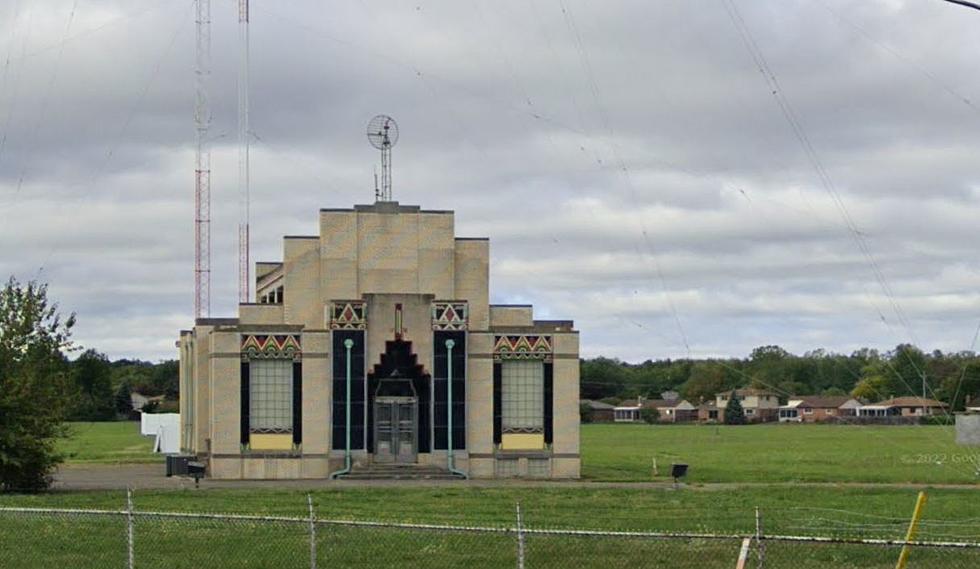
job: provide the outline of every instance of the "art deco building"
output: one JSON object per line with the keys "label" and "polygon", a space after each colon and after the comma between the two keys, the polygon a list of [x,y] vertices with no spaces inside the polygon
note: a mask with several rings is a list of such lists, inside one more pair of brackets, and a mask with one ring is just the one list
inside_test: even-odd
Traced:
{"label": "art deco building", "polygon": [[206,463],[209,476],[222,479],[271,479],[316,478],[369,472],[388,464],[477,478],[505,477],[570,478],[579,477],[579,336],[570,320],[534,320],[531,306],[489,304],[489,239],[455,237],[453,213],[382,201],[349,209],[324,209],[319,212],[319,235],[283,237],[283,261],[256,264],[256,303],[240,304],[238,318],[197,319],[193,329],[180,332],[181,449]]}

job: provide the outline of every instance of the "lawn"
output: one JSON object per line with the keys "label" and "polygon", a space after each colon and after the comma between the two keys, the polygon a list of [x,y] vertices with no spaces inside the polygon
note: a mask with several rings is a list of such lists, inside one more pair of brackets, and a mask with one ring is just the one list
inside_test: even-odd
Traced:
{"label": "lawn", "polygon": [[667,475],[672,461],[690,464],[688,482],[854,482],[877,483],[980,483],[980,448],[955,446],[953,428],[940,426],[885,426],[773,424],[738,426],[617,424],[590,424],[582,426],[582,453],[583,477],[592,480],[640,481],[653,479],[653,462],[655,458],[662,477]]}
{"label": "lawn", "polygon": [[[360,487],[343,485],[311,492],[318,518],[512,527],[518,501],[528,528],[664,531],[746,535],[755,532],[757,507],[767,534],[808,535],[902,539],[918,490],[903,486],[795,485],[793,481],[891,483],[976,483],[970,451],[954,446],[950,429],[939,427],[886,427],[774,425],[734,427],[618,425],[583,425],[582,430],[583,473],[587,480],[650,481],[653,456],[657,459],[662,479],[671,462],[686,462],[692,467],[685,487],[614,487],[556,483],[551,486]],[[309,541],[305,524],[234,522],[137,517],[135,528],[136,560],[139,567],[309,567]],[[369,567],[513,567],[516,545],[512,533],[450,533],[394,528],[321,526],[316,536],[320,566]],[[125,566],[125,519],[74,514],[53,516],[0,513],[0,567],[48,568],[53,565],[87,568]],[[702,569],[733,566],[739,539],[682,539],[662,540],[530,535],[526,544],[529,567],[698,567]],[[135,510],[257,514],[307,516],[306,491],[278,488],[274,482],[259,488],[210,488],[205,480],[201,489],[141,491],[134,494]],[[160,461],[134,423],[75,424],[76,437],[64,445],[73,462],[96,463]],[[931,488],[918,536],[925,540],[980,541],[980,488]],[[892,547],[767,542],[767,567],[893,567],[898,551]],[[71,491],[32,495],[0,495],[0,506],[124,509],[126,500],[122,491]],[[963,568],[980,566],[980,550],[917,549],[909,567]]]}
{"label": "lawn", "polygon": [[69,424],[73,436],[60,443],[59,450],[66,454],[68,464],[80,464],[103,463],[107,464],[130,463],[145,463],[162,462],[161,455],[152,453],[153,437],[144,437],[139,434],[140,422],[122,421],[118,422],[75,422]]}
{"label": "lawn", "polygon": [[[755,506],[759,507],[767,534],[823,535],[901,539],[915,499],[915,490],[896,488],[771,487],[658,489],[556,487],[542,488],[345,487],[311,492],[319,519],[377,520],[513,527],[516,503],[520,501],[526,527],[672,531],[751,534],[755,531]],[[137,517],[135,528],[136,560],[139,567],[308,567],[309,543],[305,524],[234,522]],[[367,567],[513,567],[516,543],[512,533],[453,533],[380,527],[367,528],[320,526],[316,537],[320,566]],[[125,566],[125,518],[0,514],[0,566],[46,569],[53,565],[87,568]],[[738,538],[663,540],[530,535],[526,544],[529,567],[697,567],[701,569],[732,567],[738,551]],[[165,510],[307,516],[305,491],[266,489],[214,489],[137,492],[134,497],[136,511]],[[766,566],[803,568],[836,567],[893,567],[899,551],[893,547],[768,542]],[[976,524],[977,492],[963,489],[933,489],[925,510],[920,539],[980,540],[980,525]],[[70,492],[30,496],[0,496],[0,505],[121,509],[126,500],[123,492]],[[913,552],[911,567],[965,568],[980,565],[980,550],[921,550]]]}
{"label": "lawn", "polygon": [[[672,461],[690,464],[688,483],[837,482],[959,484],[980,483],[980,448],[956,447],[952,428],[939,426],[859,426],[774,424],[741,426],[604,424],[582,425],[582,474],[585,479],[600,481],[638,481],[665,480]],[[151,452],[153,438],[139,436],[139,424],[135,422],[109,422],[105,423],[71,423],[73,437],[63,442],[61,448],[68,456],[68,464],[162,462],[162,457]],[[657,461],[659,476],[653,477],[653,459]]]}
{"label": "lawn", "polygon": [[[516,503],[521,503],[525,523],[531,527],[703,532],[727,534],[755,532],[755,509],[759,507],[767,533],[861,536],[899,539],[903,536],[919,490],[910,488],[799,487],[787,486],[653,488],[558,486],[546,487],[506,486],[499,487],[453,486],[378,487],[346,486],[311,491],[319,518],[503,526],[514,525]],[[308,515],[305,490],[275,488],[274,482],[263,488],[208,488],[205,481],[200,490],[144,490],[133,493],[135,509],[145,511],[177,511],[277,515],[302,517]],[[926,539],[963,539],[980,541],[980,525],[977,521],[980,492],[970,489],[930,488],[919,537]],[[78,491],[28,495],[0,495],[0,506],[125,509],[125,491]]]}

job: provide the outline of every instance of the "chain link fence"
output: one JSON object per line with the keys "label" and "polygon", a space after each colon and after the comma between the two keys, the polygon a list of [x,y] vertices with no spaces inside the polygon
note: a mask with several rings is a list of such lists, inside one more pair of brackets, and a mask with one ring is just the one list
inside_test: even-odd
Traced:
{"label": "chain link fence", "polygon": [[908,542],[879,539],[774,535],[732,535],[549,529],[524,525],[518,504],[513,524],[499,527],[400,523],[319,519],[310,499],[307,517],[235,515],[135,510],[130,502],[124,510],[64,509],[0,507],[0,568],[155,569],[247,568],[288,569],[399,567],[480,569],[485,568],[694,568],[894,568],[903,548],[909,548],[907,568],[968,569],[980,567],[980,543],[925,541]]}

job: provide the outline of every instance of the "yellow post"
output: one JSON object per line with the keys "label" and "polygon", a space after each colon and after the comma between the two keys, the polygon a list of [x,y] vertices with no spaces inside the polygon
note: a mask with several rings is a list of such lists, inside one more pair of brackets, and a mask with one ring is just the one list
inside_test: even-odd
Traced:
{"label": "yellow post", "polygon": [[[921,517],[922,511],[926,502],[926,493],[920,490],[913,514],[906,536],[905,541],[908,542],[914,540],[916,535],[919,521]],[[905,569],[910,551],[909,545],[904,545],[895,569]]]}

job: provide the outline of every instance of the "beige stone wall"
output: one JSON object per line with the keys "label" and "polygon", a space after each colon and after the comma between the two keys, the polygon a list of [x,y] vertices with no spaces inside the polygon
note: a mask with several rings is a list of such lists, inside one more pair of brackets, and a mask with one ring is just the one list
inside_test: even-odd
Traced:
{"label": "beige stone wall", "polygon": [[396,214],[357,212],[357,234],[358,288],[360,293],[418,293],[418,214]]}
{"label": "beige stone wall", "polygon": [[210,391],[214,396],[210,398],[211,416],[210,427],[211,453],[216,454],[238,454],[240,450],[240,413],[241,407],[240,384],[241,373],[240,336],[237,330],[229,331],[214,330],[210,335]]}
{"label": "beige stone wall", "polygon": [[[493,334],[472,332],[467,335],[467,375],[466,403],[467,429],[467,451],[472,454],[489,454],[493,452],[493,362],[491,354],[493,341]],[[474,468],[479,468],[479,463],[471,460]],[[492,464],[490,467],[492,476]]]}
{"label": "beige stone wall", "polygon": [[489,309],[490,311],[490,327],[495,328],[520,327],[528,327],[533,326],[533,308],[528,305],[491,305]]}
{"label": "beige stone wall", "polygon": [[303,454],[316,454],[325,455],[330,451],[331,403],[329,356],[331,336],[328,330],[305,330],[301,336],[303,353],[302,374],[302,414],[303,418],[302,449]]}
{"label": "beige stone wall", "polygon": [[179,400],[180,426],[180,448],[182,452],[191,452],[193,445],[193,427],[194,423],[193,410],[193,402],[195,394],[193,379],[193,360],[192,356],[193,346],[193,333],[189,331],[182,331],[177,345],[179,354],[179,392],[181,396]]}
{"label": "beige stone wall", "polygon": [[315,328],[322,328],[322,303],[319,290],[320,268],[319,240],[315,238],[285,238],[283,243],[284,255],[284,321],[293,324],[300,324]]}
{"label": "beige stone wall", "polygon": [[321,210],[320,215],[320,236],[319,241],[321,269],[320,274],[320,298],[322,302],[328,302],[332,299],[358,299],[357,266],[357,217],[353,211],[333,211]]}
{"label": "beige stone wall", "polygon": [[193,397],[194,411],[194,421],[192,440],[193,445],[192,451],[196,453],[203,453],[208,451],[207,441],[210,435],[211,402],[211,343],[210,336],[213,326],[196,326],[193,331],[194,337],[194,349],[191,355],[195,393]]}
{"label": "beige stone wall", "polygon": [[578,455],[580,450],[579,386],[580,382],[579,351],[579,338],[577,333],[571,334],[554,334],[552,337],[554,353],[553,368],[553,394],[554,398],[553,417],[553,452],[557,455]]}
{"label": "beige stone wall", "polygon": [[484,331],[490,329],[489,302],[489,241],[481,239],[456,239],[454,257],[454,299],[467,300],[469,304],[469,316],[470,330]]}
{"label": "beige stone wall", "polygon": [[284,324],[284,309],[283,305],[269,304],[239,304],[239,323],[243,325],[262,324]]}
{"label": "beige stone wall", "polygon": [[215,458],[211,460],[210,476],[215,479],[277,480],[304,479],[323,479],[329,476],[330,470],[327,457],[284,457],[262,456],[244,456],[240,457],[225,457]]}
{"label": "beige stone wall", "polygon": [[455,271],[455,248],[454,215],[450,213],[431,213],[423,212],[419,214],[418,237],[418,254],[417,291],[424,294],[431,294],[438,299],[454,299],[455,289],[454,275]]}

